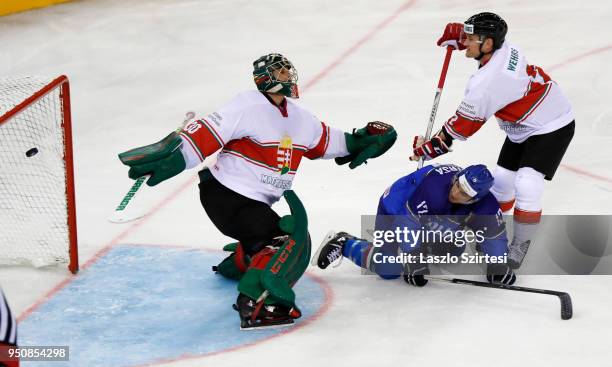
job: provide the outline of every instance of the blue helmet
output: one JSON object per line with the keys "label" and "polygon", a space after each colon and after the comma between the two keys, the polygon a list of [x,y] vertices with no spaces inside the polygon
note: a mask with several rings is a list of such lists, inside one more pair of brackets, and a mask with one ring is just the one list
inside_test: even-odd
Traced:
{"label": "blue helmet", "polygon": [[485,165],[479,164],[477,165],[473,165],[466,168],[459,172],[456,178],[462,190],[466,193],[471,196],[473,201],[476,201],[481,199],[488,194],[490,189],[493,185],[494,179],[491,173]]}

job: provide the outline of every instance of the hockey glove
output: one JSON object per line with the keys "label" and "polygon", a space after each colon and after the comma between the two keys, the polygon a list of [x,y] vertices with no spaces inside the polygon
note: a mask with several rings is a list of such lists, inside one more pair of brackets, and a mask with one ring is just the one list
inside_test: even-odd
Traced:
{"label": "hockey glove", "polygon": [[405,281],[412,286],[421,287],[425,286],[429,282],[424,276],[430,274],[429,268],[427,264],[423,264],[417,263],[415,264],[407,263],[405,267],[403,277]]}
{"label": "hockey glove", "polygon": [[504,264],[487,264],[487,274],[486,278],[489,283],[496,284],[513,285],[516,280],[516,276],[512,269],[508,266]]}
{"label": "hockey glove", "polygon": [[345,136],[347,148],[350,153],[348,156],[335,158],[335,162],[340,165],[349,163],[349,168],[353,169],[363,163],[367,163],[367,159],[375,158],[385,153],[395,142],[397,138],[397,133],[391,125],[378,121],[368,122],[366,127],[356,130],[354,129],[352,134],[345,133]]}
{"label": "hockey glove", "polygon": [[180,137],[176,132],[172,132],[159,142],[149,145],[133,149],[119,154],[119,158],[121,162],[130,167],[128,175],[131,179],[137,179],[145,175],[152,175],[147,181],[147,185],[154,186],[182,172],[186,167],[186,163],[181,150],[182,141]]}
{"label": "hockey glove", "polygon": [[424,136],[415,136],[413,142],[413,156],[410,157],[410,160],[417,161],[422,157],[426,160],[429,160],[452,151],[450,148],[450,143],[448,146],[439,135],[435,135],[431,140],[425,141]]}
{"label": "hockey glove", "polygon": [[437,45],[442,47],[451,46],[459,50],[463,50],[467,48],[462,42],[465,35],[463,31],[463,27],[464,27],[462,23],[448,23],[445,28],[442,36],[437,40]]}

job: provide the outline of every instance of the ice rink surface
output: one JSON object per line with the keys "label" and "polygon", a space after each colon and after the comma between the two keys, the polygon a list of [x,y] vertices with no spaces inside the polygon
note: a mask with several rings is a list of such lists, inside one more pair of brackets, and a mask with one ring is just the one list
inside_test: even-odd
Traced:
{"label": "ice rink surface", "polygon": [[[131,183],[116,155],[122,151],[159,140],[180,123],[189,110],[203,115],[211,112],[241,90],[252,89],[251,61],[268,52],[281,52],[294,62],[299,72],[303,103],[324,122],[347,131],[373,120],[390,121],[396,128],[400,138],[388,154],[352,171],[331,161],[303,161],[293,187],[308,210],[310,230],[315,247],[330,228],[359,233],[361,214],[375,214],[379,194],[393,181],[416,168],[409,160],[413,135],[425,130],[444,52],[434,44],[447,21],[462,21],[478,11],[494,11],[509,23],[508,39],[521,46],[531,63],[541,66],[559,83],[572,102],[576,113],[576,135],[553,182],[545,184],[544,214],[611,214],[612,192],[612,77],[609,68],[612,52],[609,24],[612,8],[610,1],[334,1],[143,1],[95,0],[75,2],[0,18],[1,70],[4,75],[69,75],[72,92],[77,208],[81,263],[86,265],[101,251],[117,244],[169,245],[189,248],[218,249],[230,240],[216,231],[199,204],[195,168],[146,192],[149,215],[135,224],[112,225],[105,220]],[[178,366],[295,365],[395,366],[399,365],[508,366],[527,365],[564,366],[608,364],[612,357],[608,340],[612,339],[612,279],[608,276],[527,276],[519,278],[518,285],[568,291],[574,299],[574,319],[562,322],[558,315],[558,300],[551,297],[441,284],[414,289],[401,282],[362,276],[357,268],[346,260],[340,267],[325,271],[309,270],[327,283],[334,294],[325,312],[315,321],[273,339],[205,357],[180,358],[156,365]],[[26,321],[32,309],[46,303],[45,298],[72,281],[65,269],[0,268],[0,282],[16,315]],[[454,152],[439,161],[465,165],[480,163],[494,166],[504,135],[492,120],[467,142],[456,144]],[[454,112],[475,63],[456,52],[451,62],[439,110],[437,127]],[[274,206],[281,213],[288,213],[285,203]]]}

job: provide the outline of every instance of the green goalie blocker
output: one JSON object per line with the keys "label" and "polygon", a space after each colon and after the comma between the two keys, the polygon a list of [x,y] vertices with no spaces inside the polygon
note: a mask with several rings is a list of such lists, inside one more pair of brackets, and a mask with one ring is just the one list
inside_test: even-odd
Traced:
{"label": "green goalie blocker", "polygon": [[182,172],[186,167],[186,163],[181,151],[182,140],[176,132],[172,132],[159,142],[127,151],[119,154],[119,158],[122,163],[130,167],[128,174],[131,179],[135,179],[147,175],[152,175],[146,183],[150,186],[154,186]]}
{"label": "green goalie blocker", "polygon": [[251,265],[238,284],[239,292],[255,300],[259,300],[267,290],[268,295],[265,299],[265,304],[279,304],[291,308],[295,308],[295,294],[292,287],[303,275],[309,263],[311,248],[311,244],[307,229],[308,223],[305,209],[298,197],[292,190],[288,190],[283,194],[291,210],[291,215],[282,217],[280,224],[281,229],[289,234],[288,238],[281,247],[277,250],[269,261],[263,262],[259,267],[254,257]]}

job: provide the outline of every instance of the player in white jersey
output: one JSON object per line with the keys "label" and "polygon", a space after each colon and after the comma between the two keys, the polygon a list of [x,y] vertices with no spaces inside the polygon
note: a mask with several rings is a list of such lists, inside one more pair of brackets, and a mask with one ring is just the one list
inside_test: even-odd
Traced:
{"label": "player in white jersey", "polygon": [[520,267],[541,217],[544,181],[552,179],[573,136],[575,125],[572,106],[559,87],[540,67],[528,64],[522,50],[505,39],[507,28],[506,22],[496,14],[485,12],[472,16],[464,23],[449,23],[437,43],[442,48],[450,45],[460,50],[466,50],[466,57],[476,59],[478,63],[478,70],[471,76],[465,89],[464,97],[455,113],[444,125],[440,131],[427,141],[421,136],[415,136],[413,161],[420,158],[431,159],[449,152],[454,139],[465,140],[475,133],[494,114],[500,127],[507,135],[498,157],[497,166],[494,171],[495,183],[491,190],[505,213],[514,207],[514,237],[509,249],[509,262],[514,269]]}
{"label": "player in white jersey", "polygon": [[17,324],[6,301],[2,290],[0,290],[0,367],[19,367],[19,360],[16,358],[11,358],[12,354],[10,354],[7,348],[16,346],[17,342]]}
{"label": "player in white jersey", "polygon": [[[220,150],[215,165],[200,171],[200,200],[210,219],[222,233],[239,241],[223,248],[233,253],[214,268],[217,273],[239,281],[239,296],[234,308],[240,312],[241,328],[246,328],[288,323],[300,316],[291,288],[304,273],[310,257],[310,241],[307,233],[305,213],[301,216],[299,198],[288,193],[302,159],[335,158],[338,164],[349,163],[349,168],[355,168],[369,159],[381,155],[393,145],[397,135],[392,126],[381,122],[369,122],[366,127],[346,133],[327,125],[291,99],[298,98],[297,71],[291,62],[280,54],[268,54],[254,61],[253,76],[257,89],[240,93],[214,112],[191,123],[178,133],[172,133],[158,143],[121,153],[120,160],[130,167],[129,176],[134,179],[150,173],[147,184],[152,186],[202,162],[205,158]],[[282,219],[270,206],[285,195],[295,216]]]}

